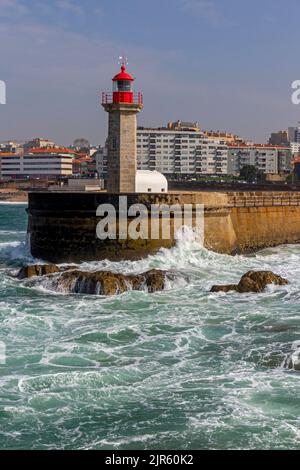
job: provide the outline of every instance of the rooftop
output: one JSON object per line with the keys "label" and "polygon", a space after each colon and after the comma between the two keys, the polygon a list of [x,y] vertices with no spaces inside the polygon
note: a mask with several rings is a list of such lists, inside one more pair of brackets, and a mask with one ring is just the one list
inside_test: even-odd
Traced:
{"label": "rooftop", "polygon": [[276,149],[290,149],[290,147],[288,146],[282,146],[267,144],[246,144],[242,143],[240,144],[234,143],[227,143],[228,147],[233,148],[249,148],[249,149],[253,148],[257,148]]}

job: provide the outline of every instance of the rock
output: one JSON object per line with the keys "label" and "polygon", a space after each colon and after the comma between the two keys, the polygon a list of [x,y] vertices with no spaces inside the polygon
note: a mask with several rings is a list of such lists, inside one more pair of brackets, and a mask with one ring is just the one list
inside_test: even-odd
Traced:
{"label": "rock", "polygon": [[259,271],[257,272],[253,271],[249,271],[242,277],[238,285],[238,291],[243,293],[244,292],[260,292],[264,291],[267,285],[271,284],[280,285],[284,285],[288,284],[288,281],[280,276],[275,274],[270,271]]}
{"label": "rock", "polygon": [[149,293],[153,293],[164,289],[165,285],[166,274],[162,271],[156,270],[151,270],[141,276],[145,276],[146,283],[148,290]]}
{"label": "rock", "polygon": [[243,275],[239,283],[236,285],[212,286],[211,292],[223,292],[236,291],[240,293],[254,292],[256,293],[263,292],[268,284],[273,284],[280,285],[284,285],[288,284],[288,281],[280,276],[275,274],[270,271],[250,271]]}
{"label": "rock", "polygon": [[43,276],[60,272],[60,270],[57,266],[53,264],[48,264],[50,265],[31,265],[21,268],[17,276],[19,280],[20,279],[26,279],[30,278],[34,276]]}
{"label": "rock", "polygon": [[164,288],[165,284],[165,275],[162,271],[154,270],[138,275],[126,275],[114,273],[106,271],[91,272],[87,272],[76,270],[63,272],[57,277],[51,279],[52,286],[55,290],[75,293],[110,296],[120,294],[129,290],[142,290],[146,287],[149,292],[155,292]]}
{"label": "rock", "polygon": [[166,274],[162,271],[156,270],[151,270],[145,273],[137,275],[126,275],[114,273],[106,271],[90,272],[85,272],[74,268],[74,266],[65,266],[60,269],[58,266],[51,264],[47,265],[32,265],[24,267],[20,270],[17,276],[21,280],[31,278],[35,276],[46,276],[59,273],[59,276],[50,276],[49,283],[54,290],[67,292],[110,296],[120,294],[129,290],[142,290],[146,289],[151,293],[159,291],[164,289],[165,285]]}
{"label": "rock", "polygon": [[211,292],[222,292],[237,291],[237,285],[223,285],[218,286],[216,285],[211,288]]}

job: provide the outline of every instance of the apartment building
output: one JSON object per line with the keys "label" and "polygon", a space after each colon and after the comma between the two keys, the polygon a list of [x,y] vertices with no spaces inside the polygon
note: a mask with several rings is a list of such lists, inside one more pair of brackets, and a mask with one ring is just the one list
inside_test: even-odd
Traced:
{"label": "apartment building", "polygon": [[[193,132],[189,131],[171,131],[164,129],[147,129],[139,128],[137,135],[137,157],[139,170],[156,170],[168,176],[179,174],[183,176],[210,175],[239,175],[243,166],[248,165],[255,166],[259,172],[266,174],[287,174],[292,172],[292,164],[293,156],[290,147],[283,147],[260,144],[231,144],[225,141],[208,137],[200,131]],[[105,178],[107,173],[107,147],[102,147],[95,153],[97,172],[100,177]]]}
{"label": "apartment building", "polygon": [[247,145],[228,145],[228,174],[237,175],[239,174],[243,166],[248,165],[255,166],[258,171],[265,174],[289,173],[292,169],[292,153],[290,147],[281,147],[261,144]]}
{"label": "apartment building", "polygon": [[192,174],[196,172],[197,156],[199,153],[200,142],[203,134],[199,131],[185,130],[178,131],[165,128],[157,129],[151,129],[139,128],[137,134],[137,161],[138,169],[143,170],[156,170],[164,174],[172,174],[176,173],[183,174]]}
{"label": "apartment building", "polygon": [[273,132],[272,132],[270,137],[269,140],[269,144],[275,146],[288,146],[288,131],[284,130],[279,130],[281,131]]}
{"label": "apartment building", "polygon": [[[229,133],[209,131],[201,131],[197,122],[189,122],[177,121],[168,123],[167,127],[153,128],[139,127],[137,131],[137,166],[139,170],[155,170],[167,176],[179,175],[188,177],[200,175],[238,175],[242,167],[246,165],[254,165],[258,171],[265,174],[290,173],[292,169],[292,153],[289,146],[281,146],[246,143],[240,137]],[[96,161],[96,166],[98,174],[101,178],[105,178],[107,174],[107,146],[99,148],[93,157]]]}
{"label": "apartment building", "polygon": [[224,140],[220,140],[215,138],[209,138],[205,136],[201,141],[199,150],[199,154],[197,157],[197,163],[196,172],[197,174],[216,175],[226,175],[228,172],[228,148],[227,144]]}
{"label": "apartment building", "polygon": [[41,138],[34,138],[33,140],[29,141],[26,142],[23,146],[24,151],[25,153],[31,150],[31,149],[44,148],[60,148],[55,143],[47,139]]}
{"label": "apartment building", "polygon": [[138,169],[143,170],[156,170],[166,175],[176,174],[187,175],[185,176],[200,174],[227,174],[227,146],[224,140],[216,138],[208,137],[201,131],[197,128],[195,122],[193,127],[188,128],[188,123],[184,123],[180,129],[172,123],[172,127],[169,122],[168,127],[155,129],[149,128],[139,128],[137,132],[137,159]]}
{"label": "apartment building", "polygon": [[291,144],[291,142],[295,142],[300,143],[300,127],[289,127],[287,133],[288,131],[288,140]]}
{"label": "apartment building", "polygon": [[278,150],[278,173],[281,174],[288,174],[293,172],[293,158],[294,158],[291,150],[290,147],[280,147],[276,150]]}
{"label": "apartment building", "polygon": [[0,142],[0,153],[14,153],[14,154],[23,152],[23,147],[24,143],[19,142],[15,141],[8,141],[4,142]]}
{"label": "apartment building", "polygon": [[67,149],[42,148],[44,149],[31,149],[30,152],[23,154],[0,153],[0,178],[15,178],[30,177],[37,178],[60,177],[72,175],[73,163],[74,154]]}
{"label": "apartment building", "polygon": [[95,162],[96,168],[97,173],[100,178],[106,178],[107,176],[107,162],[108,150],[106,145],[104,146],[100,146],[95,153],[93,153],[92,157]]}

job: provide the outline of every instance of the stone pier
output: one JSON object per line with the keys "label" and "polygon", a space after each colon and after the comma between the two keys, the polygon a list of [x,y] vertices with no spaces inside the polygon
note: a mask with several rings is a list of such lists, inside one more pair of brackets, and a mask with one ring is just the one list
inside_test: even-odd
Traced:
{"label": "stone pier", "polygon": [[[204,243],[207,248],[217,252],[230,254],[247,253],[268,247],[289,243],[300,243],[300,192],[204,192],[187,192],[163,194],[127,194],[128,206],[135,204],[143,204],[150,208],[151,204],[204,204]],[[175,243],[174,238],[153,240],[99,240],[96,236],[96,228],[100,219],[96,215],[97,206],[109,203],[118,209],[119,195],[102,192],[96,193],[60,193],[40,192],[29,194],[28,221],[28,231],[30,235],[32,256],[56,263],[63,262],[109,259],[113,260],[130,259],[139,259],[157,251],[162,247],[171,248]]]}

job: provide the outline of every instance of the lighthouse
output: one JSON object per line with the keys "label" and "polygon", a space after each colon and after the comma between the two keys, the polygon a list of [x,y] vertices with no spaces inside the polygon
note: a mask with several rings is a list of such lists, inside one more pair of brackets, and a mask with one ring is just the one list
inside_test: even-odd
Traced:
{"label": "lighthouse", "polygon": [[126,60],[122,59],[121,70],[113,79],[113,91],[109,93],[102,93],[102,105],[109,115],[108,134],[108,153],[107,168],[108,172],[107,191],[111,193],[134,193],[136,189],[137,155],[137,136],[137,114],[143,109],[143,98],[142,93],[133,93],[133,85],[134,79],[126,70]]}

